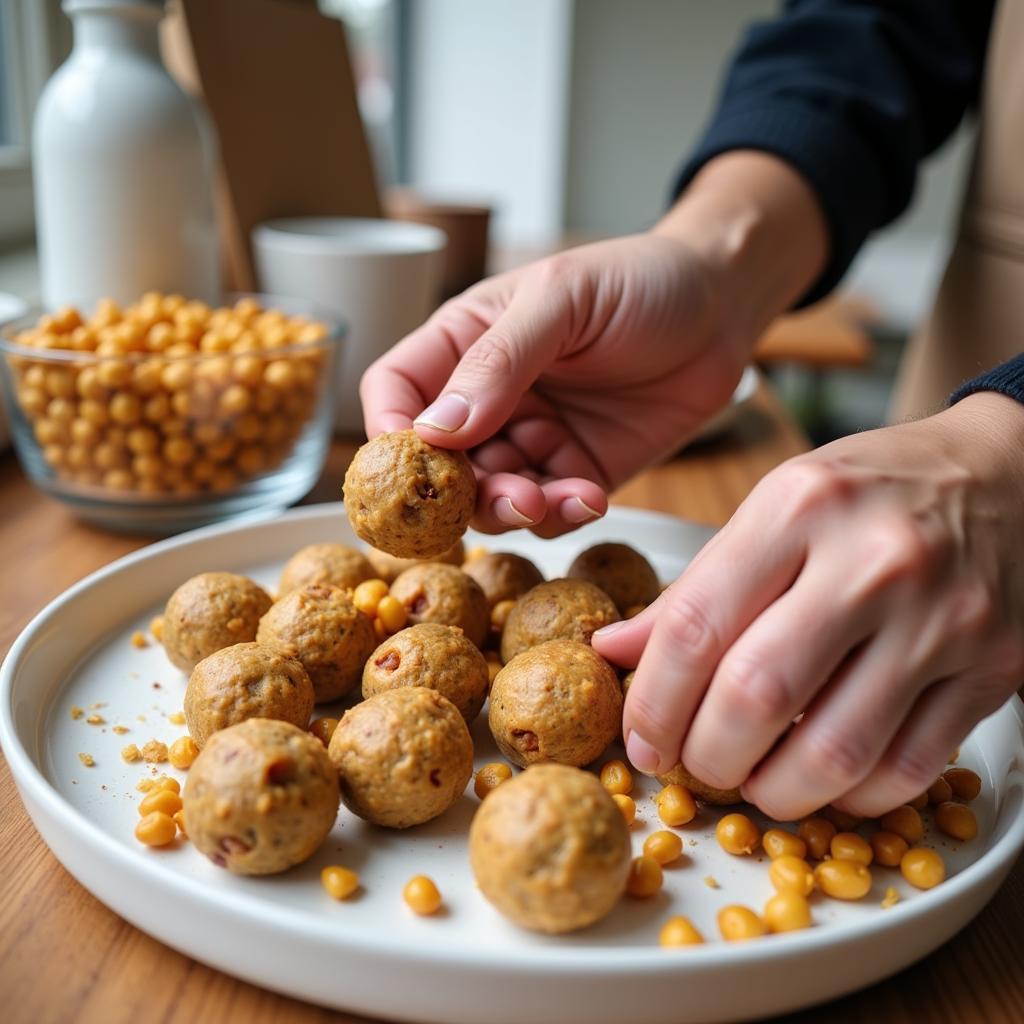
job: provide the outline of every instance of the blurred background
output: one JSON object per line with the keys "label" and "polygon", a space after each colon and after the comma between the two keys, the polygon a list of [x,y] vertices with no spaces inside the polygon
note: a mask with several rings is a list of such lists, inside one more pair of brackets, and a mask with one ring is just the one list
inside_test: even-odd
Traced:
{"label": "blurred background", "polygon": [[[381,185],[405,184],[432,196],[492,206],[491,239],[501,266],[573,241],[643,230],[657,218],[668,202],[673,179],[711,110],[725,63],[747,24],[776,10],[775,0],[628,0],[320,0],[320,9],[347,25],[360,107]],[[769,369],[779,390],[816,441],[882,422],[893,368],[906,334],[925,313],[942,266],[966,167],[970,128],[966,125],[923,172],[912,210],[895,226],[868,244],[844,283],[843,292],[862,313],[873,344],[858,366],[823,366],[779,359]],[[70,47],[70,28],[57,0],[0,0],[0,290],[37,298],[28,140],[34,102],[45,80]]]}

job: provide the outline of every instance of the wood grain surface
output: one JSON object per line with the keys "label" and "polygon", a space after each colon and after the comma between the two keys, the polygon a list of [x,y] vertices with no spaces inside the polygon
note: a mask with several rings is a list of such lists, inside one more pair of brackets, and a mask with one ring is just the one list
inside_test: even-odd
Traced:
{"label": "wood grain surface", "polygon": [[[21,804],[5,762],[0,765],[0,1017],[11,1024],[127,1024],[215,1022],[222,1024],[262,1024],[268,1022],[366,1024],[366,1020],[322,1009],[240,982],[164,946],[115,916],[71,878],[39,839]],[[833,1003],[783,1018],[792,1024],[1021,1024],[1024,1016],[1024,866],[1019,862],[1009,880],[973,924],[934,955],[887,981]],[[0,652],[6,653],[18,632],[43,605],[81,577],[145,543],[147,539],[111,535],[79,523],[65,508],[33,491],[10,455],[0,458]],[[722,524],[761,476],[784,459],[803,450],[806,443],[768,390],[763,387],[733,433],[643,474],[614,497],[620,503],[662,510],[711,524]],[[323,478],[307,501],[334,501],[353,446],[336,442]]]}

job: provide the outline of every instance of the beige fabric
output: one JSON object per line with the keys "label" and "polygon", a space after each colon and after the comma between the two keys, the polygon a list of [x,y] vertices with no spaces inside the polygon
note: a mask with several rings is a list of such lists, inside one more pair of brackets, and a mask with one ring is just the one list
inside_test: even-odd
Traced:
{"label": "beige fabric", "polygon": [[912,419],[938,410],[957,386],[973,376],[1024,351],[1024,58],[1024,0],[999,0],[994,18],[981,105],[981,121],[971,174],[965,196],[958,235],[931,315],[907,348],[890,411],[890,420]]}

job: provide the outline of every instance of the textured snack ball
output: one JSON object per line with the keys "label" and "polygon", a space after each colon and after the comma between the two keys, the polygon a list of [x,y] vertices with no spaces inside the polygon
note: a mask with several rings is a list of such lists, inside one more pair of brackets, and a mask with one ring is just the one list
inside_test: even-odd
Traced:
{"label": "textured snack ball", "polygon": [[282,571],[279,587],[280,594],[284,595],[293,590],[311,584],[326,584],[345,589],[353,589],[362,582],[373,578],[375,574],[372,565],[360,551],[342,544],[320,543],[306,546],[294,554],[285,565]]}
{"label": "textured snack ball", "polygon": [[260,619],[272,605],[271,597],[257,584],[247,577],[225,572],[206,572],[192,577],[176,589],[168,601],[163,614],[162,642],[168,657],[175,666],[188,674],[204,658],[223,648],[255,639]]}
{"label": "textured snack ball", "polygon": [[257,640],[302,663],[312,683],[317,703],[333,701],[345,695],[359,683],[365,662],[376,645],[372,622],[357,609],[348,593],[330,585],[314,584],[293,591],[274,604],[259,622]]}
{"label": "textured snack ball", "polygon": [[308,859],[319,848],[333,826],[339,806],[338,775],[321,742],[290,723],[261,719],[251,719],[213,734],[189,771],[184,794],[184,808],[189,837],[196,848],[218,865],[238,875],[276,874]]}
{"label": "textured snack ball", "polygon": [[520,653],[547,641],[557,639],[572,640],[588,644],[593,633],[604,626],[619,620],[620,616],[611,599],[593,584],[582,580],[557,579],[540,584],[521,596],[509,615],[502,634],[501,649],[502,660],[507,663]]}
{"label": "textured snack ball", "polygon": [[629,873],[631,860],[629,831],[617,806],[593,774],[560,765],[539,765],[531,768],[492,791],[476,813],[470,829],[470,863],[481,892],[505,917],[526,928],[555,935],[586,927],[606,916],[621,898]]}
{"label": "textured snack ball", "polygon": [[646,558],[632,547],[623,543],[606,542],[591,547],[582,552],[572,563],[566,575],[570,578],[586,580],[594,584],[610,597],[622,615],[635,606],[646,606],[656,600],[662,590],[656,572]]}
{"label": "textured snack ball", "polygon": [[414,625],[423,622],[431,622],[460,628],[469,640],[479,648],[485,643],[490,625],[490,614],[486,599],[478,584],[457,567],[438,563],[423,563],[406,570],[392,583],[390,596],[400,602],[406,610],[409,624]]}
{"label": "textured snack ball", "polygon": [[390,584],[404,571],[425,561],[439,562],[459,567],[463,564],[465,551],[463,542],[460,538],[450,549],[428,559],[408,558],[399,558],[373,547],[367,549],[366,556],[372,565],[377,576],[381,579]]}
{"label": "textured snack ball", "polygon": [[497,674],[491,688],[489,711],[489,726],[499,748],[508,759],[521,766],[548,761],[580,767],[599,757],[619,733],[622,711],[621,691],[615,671],[589,645],[569,640],[554,640],[532,648],[511,661]]}
{"label": "textured snack ball", "polygon": [[362,679],[362,692],[364,699],[397,687],[423,686],[435,690],[453,702],[467,722],[471,722],[478,714],[487,696],[488,672],[486,661],[477,647],[457,628],[433,623],[421,623],[400,631],[383,643],[371,654],[364,667]]}
{"label": "textured snack ball", "polygon": [[505,601],[514,601],[531,589],[544,581],[543,575],[534,563],[522,556],[513,553],[497,552],[485,554],[464,563],[462,569],[480,585],[491,609]]}
{"label": "textured snack ball", "polygon": [[358,536],[373,546],[398,557],[427,558],[442,554],[462,538],[475,509],[477,483],[466,453],[437,448],[425,442],[412,430],[377,435],[358,450],[346,474],[344,485],[345,502],[350,521]]}
{"label": "textured snack ball", "polygon": [[288,722],[304,730],[307,726],[314,702],[313,686],[306,671],[300,662],[271,647],[254,641],[222,649],[201,661],[192,671],[185,696],[184,711],[190,735],[199,748],[203,748],[213,733],[251,718],[274,719]]}
{"label": "textured snack ball", "polygon": [[452,703],[436,691],[421,687],[405,687],[382,692],[347,710],[334,732],[327,751],[340,776],[342,799],[351,811],[370,823],[401,829],[426,822],[443,813],[461,796],[473,772],[473,744],[463,717]]}

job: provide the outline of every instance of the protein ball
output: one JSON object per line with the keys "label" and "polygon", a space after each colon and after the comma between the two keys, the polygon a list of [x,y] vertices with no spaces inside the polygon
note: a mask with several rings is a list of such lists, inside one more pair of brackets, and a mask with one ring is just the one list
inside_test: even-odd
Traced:
{"label": "protein ball", "polygon": [[344,696],[360,681],[364,664],[376,645],[372,622],[356,608],[348,592],[329,585],[314,584],[292,591],[272,606],[260,621],[256,639],[301,662],[312,682],[317,703],[329,702]]}
{"label": "protein ball", "polygon": [[336,586],[342,589],[354,589],[358,584],[375,576],[375,572],[370,562],[360,551],[342,544],[330,543],[320,543],[306,546],[297,552],[284,566],[279,585],[281,595],[308,584],[324,584]]}
{"label": "protein ball", "polygon": [[473,745],[466,723],[453,703],[435,691],[424,687],[405,687],[381,692],[348,710],[333,733],[328,752],[340,776],[342,799],[351,812],[372,823],[393,828],[405,828],[431,820],[446,811],[464,792],[473,770]]}
{"label": "protein ball", "polygon": [[591,925],[608,914],[622,896],[630,868],[630,834],[620,810],[593,774],[560,765],[535,766],[490,792],[473,819],[469,834],[470,862],[481,893],[506,917],[525,928],[551,934],[565,933]]}
{"label": "protein ball", "polygon": [[379,646],[368,659],[363,671],[362,692],[364,699],[398,687],[423,686],[439,692],[454,704],[468,723],[477,716],[486,698],[489,681],[487,663],[479,649],[457,628],[434,623],[421,623],[400,631]]}
{"label": "protein ball", "polygon": [[213,733],[252,718],[272,719],[288,722],[302,729],[306,729],[314,703],[314,690],[308,675],[301,663],[275,649],[256,642],[248,642],[221,649],[199,662],[191,673],[184,701],[184,712],[190,735],[201,749]]}
{"label": "protein ball", "polygon": [[502,634],[501,649],[502,660],[507,663],[517,655],[537,645],[553,639],[567,639],[589,644],[593,633],[604,626],[619,620],[620,616],[612,600],[595,585],[584,580],[558,579],[539,584],[522,596],[510,613]]}
{"label": "protein ball", "polygon": [[351,522],[358,536],[373,546],[398,557],[429,558],[445,553],[462,537],[474,512],[476,499],[476,481],[468,457],[462,452],[437,448],[425,442],[411,429],[377,436],[359,449],[347,471],[344,484],[345,505]]}
{"label": "protein ball", "polygon": [[667,772],[656,776],[659,782],[664,786],[675,784],[680,784],[690,791],[692,795],[703,803],[718,806],[727,806],[744,802],[739,788],[725,790],[716,788],[704,783],[690,774],[681,764],[677,764]]}
{"label": "protein ball", "polygon": [[660,595],[661,587],[655,570],[644,556],[629,545],[609,542],[595,545],[585,550],[574,560],[567,573],[568,578],[581,579],[593,583],[608,595],[623,616],[630,608],[649,605]]}
{"label": "protein ball", "polygon": [[584,766],[599,757],[620,732],[623,702],[619,680],[610,665],[588,645],[572,640],[554,640],[534,647],[513,659],[496,676],[490,689],[489,726],[499,749],[508,759],[521,766],[550,761],[573,766]]}
{"label": "protein ball", "polygon": [[429,559],[399,558],[372,547],[367,550],[366,556],[373,567],[376,576],[390,584],[404,571],[426,561],[440,562],[453,565],[457,567],[462,566],[465,555],[465,549],[463,541],[459,540],[450,549]]}
{"label": "protein ball", "polygon": [[390,594],[406,607],[410,624],[430,622],[459,627],[470,641],[479,647],[483,646],[490,628],[490,612],[485,595],[477,583],[457,567],[439,563],[422,563],[403,572],[392,584]]}
{"label": "protein ball", "polygon": [[239,875],[263,875],[281,872],[308,859],[318,849],[334,825],[339,805],[338,774],[320,741],[290,723],[255,718],[214,733],[189,770],[183,797],[188,836],[196,848],[217,864]]}
{"label": "protein ball", "polygon": [[463,571],[480,585],[491,608],[503,601],[516,600],[535,586],[545,581],[543,575],[533,562],[517,554],[502,552],[486,554],[463,565]]}
{"label": "protein ball", "polygon": [[255,639],[260,619],[271,606],[272,600],[263,588],[247,577],[226,572],[206,572],[192,577],[176,589],[168,601],[164,611],[162,641],[169,660],[183,672],[190,673],[198,662],[222,648]]}

